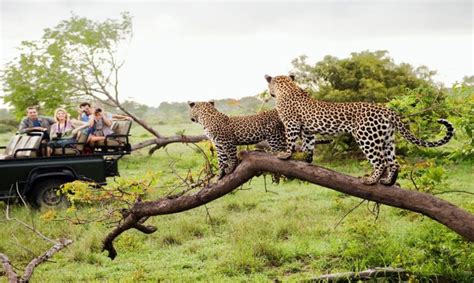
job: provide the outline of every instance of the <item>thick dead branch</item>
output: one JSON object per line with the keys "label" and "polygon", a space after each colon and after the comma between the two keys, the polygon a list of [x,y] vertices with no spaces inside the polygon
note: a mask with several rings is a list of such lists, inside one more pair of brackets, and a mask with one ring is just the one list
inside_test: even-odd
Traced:
{"label": "thick dead branch", "polygon": [[446,201],[425,193],[405,190],[395,186],[389,187],[379,184],[371,186],[364,185],[359,179],[317,166],[298,161],[287,161],[281,160],[267,153],[257,152],[241,152],[240,156],[242,160],[233,173],[214,183],[209,185],[194,193],[182,195],[175,198],[163,198],[155,201],[139,202],[133,205],[122,222],[103,240],[103,249],[109,251],[109,257],[114,258],[117,254],[113,246],[113,241],[123,232],[136,226],[137,222],[145,216],[151,216],[176,213],[198,207],[223,196],[245,183],[253,177],[265,172],[275,173],[303,180],[347,194],[371,201],[416,212],[427,216],[443,224],[469,241],[474,241],[474,215],[469,213]]}
{"label": "thick dead branch", "polygon": [[373,280],[377,278],[389,278],[398,282],[408,280],[411,273],[402,269],[394,268],[375,268],[373,269],[366,270],[359,272],[350,272],[330,274],[319,276],[308,281],[311,282],[353,282]]}

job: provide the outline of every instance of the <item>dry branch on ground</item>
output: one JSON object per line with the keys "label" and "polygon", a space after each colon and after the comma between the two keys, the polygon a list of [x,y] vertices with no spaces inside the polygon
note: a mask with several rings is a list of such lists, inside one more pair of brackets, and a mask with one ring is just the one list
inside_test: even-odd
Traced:
{"label": "dry branch on ground", "polygon": [[61,239],[48,250],[46,252],[30,261],[26,267],[23,276],[19,277],[17,273],[14,271],[9,259],[4,253],[0,253],[0,257],[9,283],[24,282],[29,282],[33,274],[35,268],[39,265],[45,262],[50,259],[53,255],[69,245],[74,241],[67,239]]}

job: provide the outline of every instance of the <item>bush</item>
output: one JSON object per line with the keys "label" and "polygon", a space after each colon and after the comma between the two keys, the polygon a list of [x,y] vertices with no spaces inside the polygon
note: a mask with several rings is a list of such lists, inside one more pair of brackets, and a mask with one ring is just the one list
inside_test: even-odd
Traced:
{"label": "bush", "polygon": [[1,124],[0,122],[0,134],[7,133],[12,133],[12,134],[16,131],[16,127],[9,124],[5,124],[3,121]]}

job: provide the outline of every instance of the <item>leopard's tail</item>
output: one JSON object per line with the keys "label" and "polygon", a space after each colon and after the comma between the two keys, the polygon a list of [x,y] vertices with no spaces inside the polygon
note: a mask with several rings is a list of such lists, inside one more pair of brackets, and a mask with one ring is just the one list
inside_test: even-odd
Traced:
{"label": "leopard's tail", "polygon": [[414,134],[410,132],[407,126],[403,123],[398,115],[393,119],[393,122],[396,127],[401,135],[410,142],[417,145],[425,147],[437,147],[448,143],[453,136],[455,131],[453,125],[448,121],[444,119],[438,119],[437,122],[444,125],[446,127],[447,131],[446,135],[441,139],[437,141],[430,142],[417,138]]}

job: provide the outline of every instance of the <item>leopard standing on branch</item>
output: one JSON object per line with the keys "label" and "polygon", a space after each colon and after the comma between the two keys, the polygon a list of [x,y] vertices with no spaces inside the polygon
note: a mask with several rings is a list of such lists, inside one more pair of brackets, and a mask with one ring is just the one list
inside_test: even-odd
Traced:
{"label": "leopard standing on branch", "polygon": [[[193,122],[199,123],[205,128],[205,133],[208,137],[215,145],[218,157],[218,163],[220,172],[219,179],[225,175],[231,173],[237,164],[237,145],[251,145],[256,144],[262,141],[267,141],[271,150],[275,152],[286,150],[286,142],[285,129],[283,124],[280,120],[276,110],[264,111],[255,115],[230,117],[218,111],[214,106],[214,102],[188,102],[190,109],[190,117]],[[306,153],[306,161],[310,163],[312,162],[314,147],[316,143],[327,143],[330,141],[316,141],[314,135],[310,135],[304,139],[303,149]]]}
{"label": "leopard standing on branch", "polygon": [[[269,85],[269,92],[271,96],[276,98],[276,108],[280,118],[286,127],[287,147],[286,152],[278,154],[279,159],[286,159],[290,158],[295,148],[295,143],[301,131],[307,134],[334,134],[343,132],[351,133],[373,167],[373,171],[370,176],[363,177],[362,182],[370,186],[378,182],[390,186],[394,184],[397,178],[400,166],[395,157],[394,133],[397,129],[405,139],[417,145],[427,147],[436,147],[446,144],[452,137],[454,133],[453,124],[441,118],[437,121],[447,127],[447,133],[441,140],[434,142],[428,142],[417,138],[410,132],[397,113],[385,107],[375,104],[358,102],[352,103],[335,103],[319,101],[312,98],[294,82],[294,76],[279,76],[273,77],[264,75]],[[386,176],[382,177],[385,172]]]}

